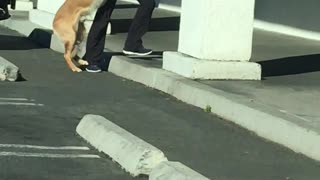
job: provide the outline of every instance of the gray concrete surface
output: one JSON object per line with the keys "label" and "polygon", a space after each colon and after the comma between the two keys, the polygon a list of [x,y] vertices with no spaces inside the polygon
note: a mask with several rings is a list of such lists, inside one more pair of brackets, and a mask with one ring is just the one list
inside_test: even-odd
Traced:
{"label": "gray concrete surface", "polygon": [[[291,151],[278,145],[268,142],[245,130],[233,124],[205,112],[201,109],[185,104],[171,97],[138,84],[115,76],[109,73],[93,74],[86,73],[74,74],[67,69],[62,55],[36,45],[28,41],[28,46],[16,46],[23,44],[25,39],[13,32],[1,28],[0,42],[3,42],[3,36],[8,35],[16,37],[10,49],[1,47],[0,54],[20,67],[25,81],[13,83],[0,82],[0,94],[10,98],[24,97],[30,99],[34,99],[36,103],[40,103],[44,106],[17,106],[3,105],[0,109],[0,143],[48,145],[77,145],[88,146],[76,136],[74,130],[82,117],[89,113],[102,115],[109,118],[115,123],[131,132],[135,135],[158,147],[173,161],[180,161],[184,164],[211,179],[228,179],[232,180],[255,179],[267,180],[272,179],[300,179],[317,180],[319,176],[319,163]],[[0,177],[13,180],[23,176],[26,179],[106,179],[132,179],[114,163],[105,158],[95,160],[91,159],[37,159],[10,157],[0,157],[3,171],[0,171]],[[30,169],[24,169],[27,165]]]}

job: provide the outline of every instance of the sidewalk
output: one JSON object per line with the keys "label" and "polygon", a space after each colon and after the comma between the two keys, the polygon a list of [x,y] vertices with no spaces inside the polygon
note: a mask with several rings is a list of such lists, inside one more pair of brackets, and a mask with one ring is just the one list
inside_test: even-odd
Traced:
{"label": "sidewalk", "polygon": [[[320,77],[320,68],[318,63],[320,48],[320,42],[302,39],[255,30],[254,35],[254,40],[252,61],[259,62],[263,68],[263,81],[258,82],[248,81],[192,81],[161,69],[161,53],[143,59],[120,56],[114,56],[110,62],[109,71],[117,75],[136,81],[165,92],[183,101],[201,108],[211,107],[213,113],[235,123],[256,133],[260,136],[272,141],[283,145],[295,151],[320,161],[320,136],[319,113],[317,109],[320,105],[318,76]],[[145,46],[152,48],[156,51],[173,51],[177,50],[178,32],[171,27],[168,31],[162,30],[149,32],[144,38]],[[123,30],[114,28],[116,34],[109,36],[106,43],[106,51],[121,52],[126,35]],[[130,15],[118,8],[113,16],[119,24],[126,24]],[[163,13],[166,21],[176,24],[176,14]]]}

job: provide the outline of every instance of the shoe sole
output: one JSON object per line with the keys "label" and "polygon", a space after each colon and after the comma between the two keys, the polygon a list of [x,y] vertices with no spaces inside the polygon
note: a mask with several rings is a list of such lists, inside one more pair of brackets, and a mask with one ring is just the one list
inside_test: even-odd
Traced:
{"label": "shoe sole", "polygon": [[90,70],[86,69],[87,72],[94,73],[99,73],[103,71],[101,70],[96,70],[98,71]]}
{"label": "shoe sole", "polygon": [[149,55],[154,51],[152,51],[145,53],[140,53],[128,51],[123,50],[123,53],[127,55],[133,55],[144,56]]}

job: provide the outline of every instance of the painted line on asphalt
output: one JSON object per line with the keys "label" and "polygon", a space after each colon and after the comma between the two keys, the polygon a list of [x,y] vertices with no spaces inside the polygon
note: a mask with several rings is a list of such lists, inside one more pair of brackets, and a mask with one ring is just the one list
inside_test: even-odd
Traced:
{"label": "painted line on asphalt", "polygon": [[301,120],[309,123],[313,122],[313,121],[302,117],[288,111],[284,110],[278,110],[281,112],[286,114],[290,116],[292,116]]}
{"label": "painted line on asphalt", "polygon": [[36,101],[34,99],[20,98],[12,98],[0,97],[0,101]]}
{"label": "painted line on asphalt", "polygon": [[91,150],[87,147],[83,146],[45,146],[31,145],[15,144],[0,144],[0,148],[20,148],[33,149],[50,150]]}
{"label": "painted line on asphalt", "polygon": [[44,106],[44,104],[30,103],[23,103],[9,102],[0,102],[0,105],[7,105],[22,106]]}
{"label": "painted line on asphalt", "polygon": [[60,154],[42,153],[35,153],[17,152],[8,152],[2,151],[4,152],[0,152],[0,156],[8,156],[25,157],[31,157],[48,158],[92,158],[94,159],[101,158],[100,156],[92,154]]}

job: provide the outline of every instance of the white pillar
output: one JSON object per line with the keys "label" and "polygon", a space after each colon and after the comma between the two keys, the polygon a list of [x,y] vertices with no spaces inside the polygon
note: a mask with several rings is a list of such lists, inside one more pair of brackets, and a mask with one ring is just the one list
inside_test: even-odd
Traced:
{"label": "white pillar", "polygon": [[240,79],[261,80],[261,68],[258,64],[250,62],[252,47],[252,41],[254,14],[254,0],[196,0],[182,0],[180,32],[178,52],[165,52],[163,60],[163,68],[192,79]]}

